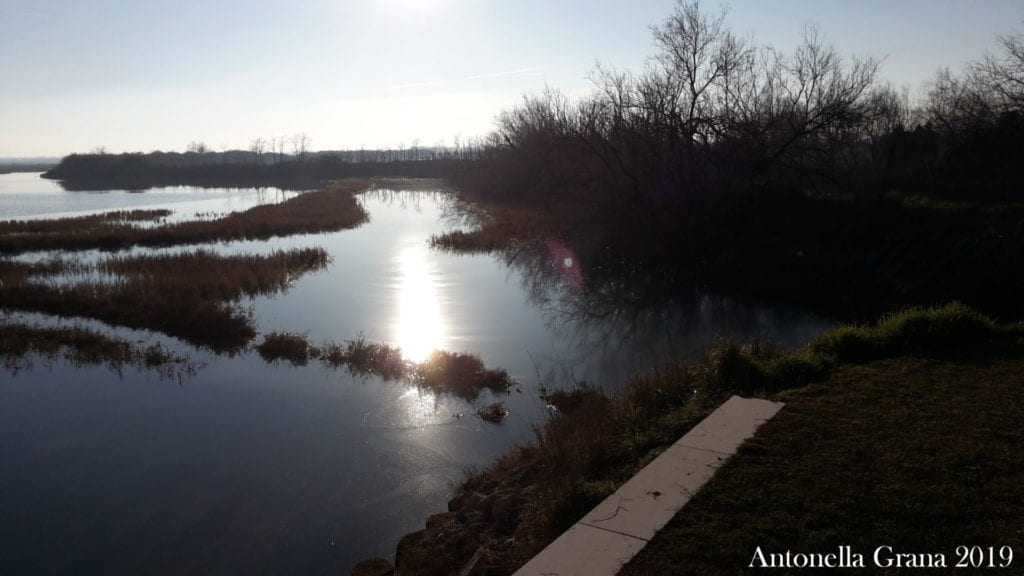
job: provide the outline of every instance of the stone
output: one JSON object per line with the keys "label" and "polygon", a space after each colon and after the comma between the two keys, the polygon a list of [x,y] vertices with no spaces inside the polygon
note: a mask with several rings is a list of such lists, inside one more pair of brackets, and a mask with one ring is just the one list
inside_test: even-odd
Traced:
{"label": "stone", "polygon": [[646,544],[644,540],[577,523],[516,572],[515,576],[610,576],[614,575]]}
{"label": "stone", "polygon": [[508,532],[515,528],[517,523],[521,506],[521,500],[517,495],[510,493],[498,495],[494,500],[491,509],[491,517],[495,525],[496,529],[502,532]]}

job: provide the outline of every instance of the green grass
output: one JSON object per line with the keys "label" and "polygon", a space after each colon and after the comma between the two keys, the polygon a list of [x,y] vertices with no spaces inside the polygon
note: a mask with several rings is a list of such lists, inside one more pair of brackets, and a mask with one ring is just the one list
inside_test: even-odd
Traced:
{"label": "green grass", "polygon": [[1014,546],[1019,553],[1024,545],[1024,497],[1024,427],[1024,362],[1019,358],[983,363],[903,357],[838,369],[821,383],[782,395],[786,408],[760,430],[687,506],[664,528],[621,574],[633,576],[660,574],[736,574],[749,564],[758,545],[766,552],[831,552],[847,544],[869,556],[876,546],[887,545],[904,552],[945,552],[952,560],[955,545]]}
{"label": "green grass", "polygon": [[753,347],[742,349],[729,345],[720,352],[724,355],[721,376],[739,391],[750,393],[775,392],[800,386],[821,378],[830,370],[842,365],[904,356],[966,360],[997,355],[1019,346],[1024,338],[1024,329],[1019,325],[1000,325],[988,317],[962,304],[952,303],[940,307],[911,309],[884,317],[875,324],[842,326],[820,336],[801,349],[787,353]]}

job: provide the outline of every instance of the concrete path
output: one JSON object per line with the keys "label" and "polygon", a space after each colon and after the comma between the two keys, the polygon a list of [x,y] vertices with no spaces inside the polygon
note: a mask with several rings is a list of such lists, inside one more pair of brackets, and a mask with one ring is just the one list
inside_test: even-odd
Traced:
{"label": "concrete path", "polygon": [[690,499],[715,473],[745,440],[753,436],[760,425],[770,419],[782,408],[783,404],[757,399],[747,399],[733,396],[567,531],[516,572],[514,576],[614,576]]}

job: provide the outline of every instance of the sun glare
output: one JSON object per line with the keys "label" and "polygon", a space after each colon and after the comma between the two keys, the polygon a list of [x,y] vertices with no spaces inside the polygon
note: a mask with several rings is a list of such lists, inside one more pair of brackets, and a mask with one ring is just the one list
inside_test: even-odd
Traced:
{"label": "sun glare", "polygon": [[440,8],[444,0],[386,0],[386,4],[393,8],[408,12],[414,11],[417,12],[425,12],[434,11]]}
{"label": "sun glare", "polygon": [[406,359],[415,362],[425,361],[433,350],[444,348],[445,332],[439,286],[426,249],[420,243],[403,249],[396,258],[399,276],[397,289],[398,307],[398,316],[395,325],[395,340]]}

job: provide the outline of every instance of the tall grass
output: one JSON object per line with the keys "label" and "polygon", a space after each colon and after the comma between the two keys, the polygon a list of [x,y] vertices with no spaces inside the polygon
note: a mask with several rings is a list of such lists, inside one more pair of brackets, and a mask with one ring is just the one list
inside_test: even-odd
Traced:
{"label": "tall grass", "polygon": [[0,221],[0,237],[11,235],[34,234],[81,234],[87,231],[108,228],[130,222],[154,221],[165,218],[171,214],[170,210],[163,209],[141,210],[112,211],[99,214],[52,219],[24,220],[12,220]]}
{"label": "tall grass", "polygon": [[182,376],[194,371],[194,367],[184,358],[165,349],[158,344],[145,347],[90,330],[74,327],[43,327],[0,320],[0,358],[5,369],[14,373],[31,365],[31,357],[37,356],[50,360],[61,357],[75,365],[101,364],[120,374],[125,367],[132,366],[159,372],[164,377]]}
{"label": "tall grass", "polygon": [[[305,365],[312,359],[318,359],[326,366],[333,368],[345,367],[355,375],[374,375],[386,380],[406,380],[438,394],[449,394],[471,401],[476,400],[483,389],[495,393],[506,393],[514,382],[504,369],[488,369],[479,358],[470,354],[434,351],[425,362],[416,363],[404,360],[400,348],[383,343],[370,342],[361,337],[342,344],[330,342],[317,346],[309,343],[305,336],[292,333],[273,332],[266,335],[256,349],[260,356],[268,362],[287,361],[294,365]],[[485,414],[493,420],[497,409],[493,409]]]}
{"label": "tall grass", "polygon": [[466,203],[463,208],[471,213],[480,222],[477,228],[470,230],[455,230],[430,236],[431,247],[454,252],[470,253],[496,251],[506,249],[528,240],[560,235],[563,231],[558,222],[552,222],[547,212],[502,206],[491,206],[484,208]]}
{"label": "tall grass", "polygon": [[[244,296],[268,295],[285,290],[302,274],[323,268],[330,260],[324,250],[310,248],[276,252],[265,256],[250,255],[222,256],[205,250],[169,255],[119,256],[107,258],[93,265],[70,264],[59,260],[34,264],[7,262],[0,266],[0,308],[47,313],[64,317],[82,316],[126,327],[154,330],[221,352],[235,352],[247,345],[256,335],[248,315],[237,303]],[[78,272],[95,271],[111,275],[108,281],[91,280],[77,283],[54,285],[37,281],[70,270]]]}

